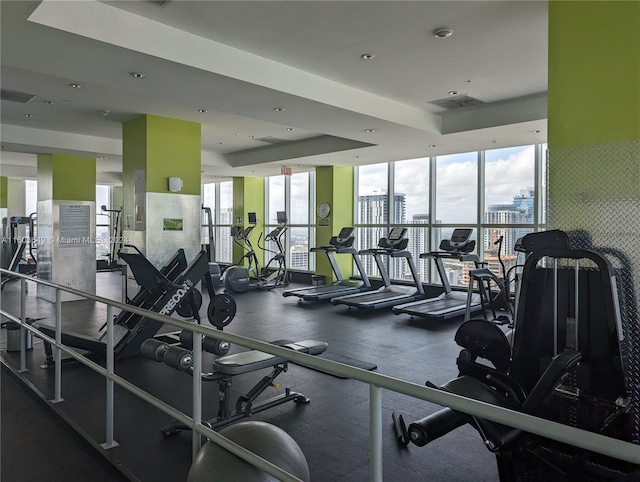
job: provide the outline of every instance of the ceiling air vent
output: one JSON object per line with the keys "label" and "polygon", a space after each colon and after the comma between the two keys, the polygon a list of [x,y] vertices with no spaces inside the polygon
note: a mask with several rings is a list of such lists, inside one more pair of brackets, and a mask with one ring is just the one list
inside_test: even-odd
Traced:
{"label": "ceiling air vent", "polygon": [[32,101],[36,96],[36,94],[32,94],[1,88],[0,91],[0,99],[15,102],[26,104]]}
{"label": "ceiling air vent", "polygon": [[147,0],[147,1],[161,7],[167,6],[166,5],[171,2],[171,0]]}
{"label": "ceiling air vent", "polygon": [[484,104],[484,102],[480,100],[471,97],[467,95],[459,95],[431,101],[427,102],[429,103],[449,110],[453,109],[471,106],[475,105]]}
{"label": "ceiling air vent", "polygon": [[253,140],[271,144],[277,144],[285,142],[289,142],[289,140],[274,137],[268,136],[266,137],[260,138],[256,138]]}

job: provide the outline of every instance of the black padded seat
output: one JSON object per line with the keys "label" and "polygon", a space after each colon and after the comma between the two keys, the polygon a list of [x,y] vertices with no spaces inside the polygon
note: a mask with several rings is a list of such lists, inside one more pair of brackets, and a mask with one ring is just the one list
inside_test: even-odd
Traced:
{"label": "black padded seat", "polygon": [[[239,353],[219,358],[213,361],[214,370],[218,373],[229,375],[237,375],[251,372],[276,365],[288,361],[283,358],[267,353],[255,350]],[[327,343],[314,340],[305,340],[300,342],[290,343],[283,346],[299,352],[316,355],[323,353],[328,347]]]}
{"label": "black padded seat", "polygon": [[515,410],[520,410],[519,404],[503,396],[484,383],[475,378],[468,376],[461,376],[444,384],[441,388],[452,393],[495,405]]}

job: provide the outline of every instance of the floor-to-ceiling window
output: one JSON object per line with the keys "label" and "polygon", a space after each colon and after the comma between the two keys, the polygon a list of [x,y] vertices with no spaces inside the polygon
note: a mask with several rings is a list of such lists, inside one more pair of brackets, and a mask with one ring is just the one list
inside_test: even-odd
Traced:
{"label": "floor-to-ceiling window", "polygon": [[[111,208],[111,188],[107,185],[96,185],[95,205],[96,221],[96,235],[95,239],[96,245],[96,259],[111,261],[112,248],[111,241],[115,242],[118,240],[112,239],[111,231],[116,222],[115,215],[117,213],[110,212]],[[105,210],[101,210],[104,205]]]}
{"label": "floor-to-ceiling window", "polygon": [[232,248],[231,227],[233,219],[233,181],[223,181],[219,182],[202,184],[202,206],[210,208],[212,217],[211,222],[213,226],[213,232],[211,236],[205,211],[203,209],[202,236],[202,244],[208,244],[212,239],[214,244],[213,255],[214,260],[225,263],[232,263]]}
{"label": "floor-to-ceiling window", "polygon": [[[440,282],[430,260],[418,258],[421,253],[437,250],[442,239],[449,239],[454,229],[460,227],[471,228],[473,232],[471,239],[476,241],[476,253],[488,263],[490,268],[500,276],[502,270],[498,259],[497,242],[502,239],[500,256],[507,270],[516,263],[517,257],[513,248],[517,239],[529,232],[545,229],[546,176],[545,145],[529,145],[509,148],[471,152],[361,166],[357,168],[356,183],[356,223],[359,249],[373,248],[390,227],[399,225],[409,227],[409,249],[416,263],[422,281]],[[463,286],[469,282],[468,273],[475,265],[447,259],[445,268],[450,284]],[[410,279],[406,263],[395,261],[388,268],[393,279]],[[373,259],[363,259],[366,271],[371,277],[379,275]]]}
{"label": "floor-to-ceiling window", "polygon": [[[275,229],[280,223],[278,219],[278,213],[285,213],[287,228],[283,241],[288,269],[301,270],[313,270],[315,266],[315,260],[309,251],[314,234],[313,219],[311,208],[314,204],[314,186],[315,178],[313,172],[302,172],[287,176],[283,175],[267,177],[265,181],[266,208],[265,217],[265,232]],[[265,263],[273,256],[277,250],[274,242],[266,243],[266,248],[271,251],[265,257]]]}

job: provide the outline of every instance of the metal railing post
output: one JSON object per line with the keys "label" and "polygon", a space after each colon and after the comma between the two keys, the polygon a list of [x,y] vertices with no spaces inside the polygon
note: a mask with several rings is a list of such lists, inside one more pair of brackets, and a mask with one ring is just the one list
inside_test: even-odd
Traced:
{"label": "metal railing post", "polygon": [[375,482],[382,482],[383,478],[382,421],[382,400],[380,387],[370,384],[370,449],[370,481]]}
{"label": "metal railing post", "polygon": [[55,339],[56,345],[54,361],[55,365],[55,394],[52,403],[58,403],[64,401],[61,395],[62,358],[61,340],[62,308],[61,302],[62,300],[62,294],[60,288],[56,288],[55,307]]}
{"label": "metal railing post", "polygon": [[109,449],[119,445],[114,439],[114,383],[113,379],[114,369],[114,345],[113,322],[113,307],[107,304],[107,340],[106,363],[107,374],[106,379],[106,442],[100,445],[105,449]]}
{"label": "metal railing post", "polygon": [[193,333],[193,347],[192,351],[193,357],[193,392],[192,397],[193,410],[192,421],[193,425],[192,438],[192,458],[194,461],[201,447],[201,435],[195,428],[201,424],[202,410],[201,398],[202,384],[201,376],[202,370],[202,341],[203,335],[199,333]]}
{"label": "metal railing post", "polygon": [[20,282],[20,288],[21,292],[20,303],[21,322],[20,327],[20,367],[19,372],[24,372],[28,371],[26,367],[26,350],[27,330],[25,329],[26,317],[26,279],[21,277]]}

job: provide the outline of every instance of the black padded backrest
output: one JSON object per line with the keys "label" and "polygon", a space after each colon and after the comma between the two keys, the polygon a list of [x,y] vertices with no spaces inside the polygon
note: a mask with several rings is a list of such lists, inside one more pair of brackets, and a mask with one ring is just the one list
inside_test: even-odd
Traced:
{"label": "black padded backrest", "polygon": [[170,282],[146,257],[138,253],[121,253],[119,255],[129,266],[135,279],[139,286],[151,292],[160,291],[164,291]]}
{"label": "black padded backrest", "polygon": [[511,347],[507,338],[500,328],[494,324],[485,320],[477,319],[479,320],[470,320],[462,324],[458,329],[455,336],[456,343],[470,352],[473,357],[479,357],[490,361],[497,370],[506,373],[510,363],[511,353]]}
{"label": "black padded backrest", "polygon": [[[582,354],[581,368],[587,392],[609,399],[624,395],[625,391],[619,340],[619,316],[611,282],[612,266],[604,257],[594,251],[562,249],[543,249],[534,252],[528,257],[523,270],[520,297],[517,313],[510,374],[524,389],[527,393],[531,391],[554,356],[554,318],[557,309],[558,331],[558,354],[566,348],[574,349]],[[578,300],[578,347],[574,346],[575,334],[571,329],[574,325],[576,296]],[[574,264],[576,259],[581,261],[577,281],[577,290]],[[553,267],[553,259],[558,260],[557,273]]]}

